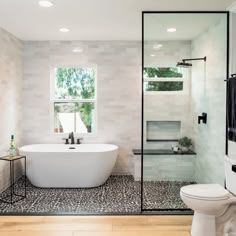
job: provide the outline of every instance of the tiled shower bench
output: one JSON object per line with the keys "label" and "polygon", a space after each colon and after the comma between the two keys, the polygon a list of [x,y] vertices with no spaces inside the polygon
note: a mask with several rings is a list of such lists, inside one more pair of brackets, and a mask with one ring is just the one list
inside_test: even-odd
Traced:
{"label": "tiled shower bench", "polygon": [[[175,153],[171,150],[165,149],[144,149],[143,164],[143,175],[145,181],[182,181],[195,182],[195,166],[196,152],[190,151],[183,153]],[[133,174],[136,181],[139,181],[141,178],[141,149],[133,149],[134,159],[134,170]]]}

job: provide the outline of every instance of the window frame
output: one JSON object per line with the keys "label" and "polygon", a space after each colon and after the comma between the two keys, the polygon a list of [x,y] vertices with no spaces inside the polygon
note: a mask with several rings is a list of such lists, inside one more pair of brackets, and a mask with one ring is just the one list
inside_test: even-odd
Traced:
{"label": "window frame", "polygon": [[[73,133],[78,137],[92,137],[97,135],[97,116],[98,112],[97,99],[97,65],[95,64],[52,64],[50,68],[50,131],[53,135],[58,136],[64,137],[65,135],[69,135],[69,133],[57,133],[54,131],[55,127],[54,120],[54,104],[59,102],[62,103],[73,103],[77,102],[78,103],[93,103],[94,105],[94,122],[93,126],[94,128],[92,133]],[[95,71],[94,92],[94,98],[92,99],[84,99],[78,98],[80,99],[75,98],[71,99],[61,99],[55,98],[55,80],[56,78],[55,73],[55,69],[58,68],[87,68],[93,68]]]}
{"label": "window frame", "polygon": [[[173,91],[147,91],[145,90],[145,86],[143,86],[144,94],[151,95],[184,95],[189,94],[190,90],[189,84],[190,78],[190,70],[188,69],[184,69],[183,72],[183,76],[181,77],[143,77],[144,79],[143,83],[148,82],[183,82],[183,90]],[[160,67],[165,68],[172,67],[172,68],[176,66],[170,65],[163,66],[151,65],[147,65],[149,66],[144,66],[144,68],[149,68]]]}

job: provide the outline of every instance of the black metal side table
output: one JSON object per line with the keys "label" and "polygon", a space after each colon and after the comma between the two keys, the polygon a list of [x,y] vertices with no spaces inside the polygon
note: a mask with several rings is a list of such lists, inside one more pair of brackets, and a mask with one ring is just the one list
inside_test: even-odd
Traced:
{"label": "black metal side table", "polygon": [[[18,155],[19,156],[12,157],[8,156],[0,157],[0,160],[4,161],[8,161],[10,165],[10,194],[3,198],[0,198],[0,202],[1,201],[8,204],[13,204],[17,202],[26,198],[26,156],[22,156]],[[15,193],[15,180],[14,171],[15,173],[14,167],[15,161],[21,160],[19,159],[24,159],[24,195],[20,195]],[[15,196],[20,197],[20,198],[14,201],[13,198]],[[10,201],[4,200],[7,198],[9,198],[10,196]]]}

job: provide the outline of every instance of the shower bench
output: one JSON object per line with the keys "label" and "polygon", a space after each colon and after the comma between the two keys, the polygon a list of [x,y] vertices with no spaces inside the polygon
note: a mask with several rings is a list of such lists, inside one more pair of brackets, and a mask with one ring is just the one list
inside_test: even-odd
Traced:
{"label": "shower bench", "polygon": [[[171,149],[144,149],[143,152],[144,156],[143,157],[143,175],[145,180],[150,181],[182,181],[193,182],[195,179],[195,165],[196,153],[193,151],[178,153],[173,152]],[[141,149],[133,149],[134,164],[133,169],[133,175],[135,180],[138,181],[141,179]]]}

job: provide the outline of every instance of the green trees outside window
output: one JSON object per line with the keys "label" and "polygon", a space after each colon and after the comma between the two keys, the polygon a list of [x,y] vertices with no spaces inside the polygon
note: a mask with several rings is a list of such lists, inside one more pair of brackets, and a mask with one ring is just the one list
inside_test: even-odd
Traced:
{"label": "green trees outside window", "polygon": [[[144,77],[149,79],[153,78],[157,79],[158,78],[173,78],[173,80],[176,78],[182,78],[183,76],[183,74],[177,69],[179,68],[171,67],[162,68],[160,67],[145,67],[143,73],[144,73]],[[144,87],[145,87],[145,91],[179,91],[183,90],[183,81],[158,81],[154,80],[156,81],[149,81],[145,82]]]}
{"label": "green trees outside window", "polygon": [[71,99],[90,99],[94,98],[95,92],[95,70],[92,68],[57,68],[56,71],[56,85],[55,94],[56,98]]}
{"label": "green trees outside window", "polygon": [[[95,68],[88,68],[82,67],[84,68],[55,68],[55,85],[54,96],[56,100],[65,99],[70,102],[54,102],[54,109],[55,115],[62,113],[75,113],[73,114],[79,113],[82,121],[87,128],[87,132],[91,132],[93,125],[93,118],[94,104],[93,100],[95,97]],[[57,132],[63,132],[63,128],[60,123],[61,129],[57,128]],[[76,132],[76,120],[73,131]]]}

